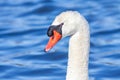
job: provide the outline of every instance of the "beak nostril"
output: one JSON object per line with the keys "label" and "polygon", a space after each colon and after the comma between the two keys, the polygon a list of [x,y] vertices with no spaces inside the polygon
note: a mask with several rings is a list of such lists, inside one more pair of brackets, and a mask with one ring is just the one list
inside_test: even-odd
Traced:
{"label": "beak nostril", "polygon": [[54,39],[54,35],[53,34],[52,39]]}

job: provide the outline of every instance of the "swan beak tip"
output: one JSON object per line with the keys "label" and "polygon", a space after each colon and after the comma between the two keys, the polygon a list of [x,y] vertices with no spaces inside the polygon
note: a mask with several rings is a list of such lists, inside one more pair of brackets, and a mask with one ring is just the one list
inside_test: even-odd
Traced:
{"label": "swan beak tip", "polygon": [[46,49],[45,47],[44,51],[47,52],[51,49]]}

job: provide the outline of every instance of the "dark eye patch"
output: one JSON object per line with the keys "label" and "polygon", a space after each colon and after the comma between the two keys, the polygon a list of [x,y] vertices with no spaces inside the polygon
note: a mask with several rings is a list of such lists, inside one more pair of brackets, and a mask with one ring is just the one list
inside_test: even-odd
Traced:
{"label": "dark eye patch", "polygon": [[51,25],[48,29],[47,34],[49,37],[53,36],[53,30],[55,30],[61,34],[62,34],[62,27],[63,23],[62,23],[58,25]]}
{"label": "dark eye patch", "polygon": [[50,26],[48,29],[47,34],[49,37],[53,36],[53,28],[54,30],[53,26]]}

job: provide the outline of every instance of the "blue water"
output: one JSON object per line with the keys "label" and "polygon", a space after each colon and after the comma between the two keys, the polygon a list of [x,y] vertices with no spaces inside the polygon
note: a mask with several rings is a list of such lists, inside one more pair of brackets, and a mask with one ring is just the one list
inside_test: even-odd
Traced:
{"label": "blue water", "polygon": [[44,48],[49,38],[47,37],[46,32],[48,28],[52,22],[54,20],[55,16],[64,11],[69,10],[76,10],[80,12],[88,21],[90,25],[91,35],[91,41],[89,68],[89,75],[90,79],[88,80],[120,80],[120,0],[71,0],[73,1],[67,0],[0,0],[0,80],[65,80],[66,71],[68,55],[68,42],[69,38],[65,38],[60,41],[48,54],[44,52]]}

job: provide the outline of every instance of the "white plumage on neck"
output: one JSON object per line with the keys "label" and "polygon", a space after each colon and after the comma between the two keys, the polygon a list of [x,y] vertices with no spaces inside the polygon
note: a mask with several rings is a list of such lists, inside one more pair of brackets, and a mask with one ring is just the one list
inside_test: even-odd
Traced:
{"label": "white plumage on neck", "polygon": [[53,23],[51,24],[53,25],[57,25],[61,23],[65,23],[64,24],[62,27],[62,35],[63,37],[70,36],[71,36],[69,43],[69,49],[68,60],[68,64],[67,71],[66,80],[88,80],[88,60],[89,54],[88,56],[89,50],[89,27],[87,22],[84,17],[79,14],[78,12],[74,11],[66,11],[68,12],[64,12],[57,16]]}
{"label": "white plumage on neck", "polygon": [[89,54],[88,56],[89,50],[89,34],[85,32],[86,33],[81,33],[77,32],[72,36],[71,37],[69,43],[69,51],[68,62],[67,73],[66,80],[88,80],[88,60]]}

